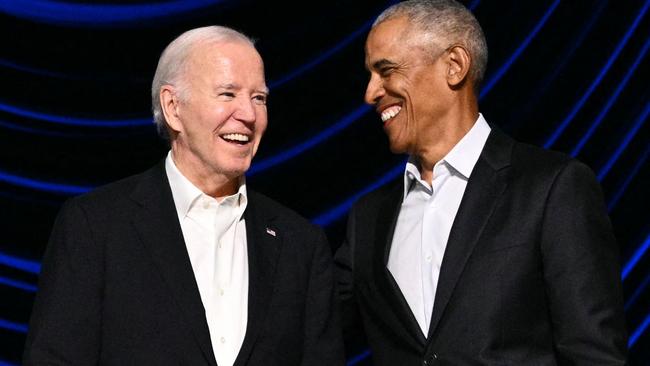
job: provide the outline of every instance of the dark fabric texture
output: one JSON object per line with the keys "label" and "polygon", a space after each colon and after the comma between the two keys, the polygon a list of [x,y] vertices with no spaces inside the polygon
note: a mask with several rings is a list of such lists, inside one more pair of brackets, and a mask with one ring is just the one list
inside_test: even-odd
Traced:
{"label": "dark fabric texture", "polygon": [[[162,162],[148,171],[69,200],[58,215],[44,259],[24,355],[24,365],[216,365],[205,315]],[[295,213],[268,198],[249,189],[247,208],[245,212],[249,267],[249,305],[246,335],[235,365],[324,365],[344,365],[344,356],[334,289],[332,254],[323,231]],[[268,234],[267,228],[275,232],[275,236]]]}
{"label": "dark fabric texture", "polygon": [[562,154],[547,151],[514,141],[493,127],[486,144],[468,182],[460,207],[452,227],[442,264],[428,336],[423,335],[402,294],[386,266],[395,225],[403,194],[401,179],[361,198],[350,211],[347,238],[335,256],[340,297],[343,301],[345,333],[351,333],[355,327],[364,327],[375,366],[447,365],[625,365],[627,343],[620,276],[619,252],[603,201],[601,190],[593,173],[587,166]]}

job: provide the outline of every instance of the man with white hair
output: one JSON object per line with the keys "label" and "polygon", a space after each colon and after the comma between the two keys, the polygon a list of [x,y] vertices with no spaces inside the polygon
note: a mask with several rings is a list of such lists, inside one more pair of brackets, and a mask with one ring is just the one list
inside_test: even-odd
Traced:
{"label": "man with white hair", "polygon": [[625,365],[626,337],[617,246],[596,178],[589,168],[570,157],[514,141],[494,127],[479,113],[477,93],[487,62],[487,46],[479,23],[463,5],[453,0],[412,0],[392,5],[377,18],[365,43],[366,66],[370,74],[365,98],[378,112],[392,152],[409,154],[410,158],[400,179],[360,198],[350,211],[347,240],[336,254],[341,299],[347,312],[345,324],[360,319],[376,366],[469,365]]}
{"label": "man with white hair", "polygon": [[245,176],[267,125],[267,89],[262,59],[249,38],[229,28],[214,26],[194,29],[179,36],[162,53],[152,86],[153,117],[161,134],[168,138],[172,147],[166,158],[150,170],[67,201],[57,219],[45,255],[24,356],[25,365],[58,364],[101,365],[304,365],[343,365],[344,358],[333,289],[331,252],[323,232],[299,215],[264,196],[246,188]]}

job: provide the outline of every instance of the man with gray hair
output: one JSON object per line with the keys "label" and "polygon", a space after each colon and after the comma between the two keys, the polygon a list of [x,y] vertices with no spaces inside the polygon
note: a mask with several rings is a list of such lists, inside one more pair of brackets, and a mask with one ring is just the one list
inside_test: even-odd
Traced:
{"label": "man with gray hair", "polygon": [[359,199],[350,211],[347,238],[335,256],[340,297],[343,303],[345,329],[354,329],[354,321],[360,318],[376,366],[453,365],[625,365],[626,337],[617,247],[596,178],[588,167],[564,155],[517,142],[500,132],[478,112],[477,92],[487,64],[487,46],[479,23],[464,6],[453,0],[418,0],[401,2],[385,10],[375,21],[365,45],[365,64],[371,75],[364,98],[380,115],[392,152],[410,154],[403,177]]}
{"label": "man with gray hair", "polygon": [[212,26],[190,30],[173,41],[161,55],[152,86],[153,117],[161,134],[170,140],[171,149],[166,158],[146,172],[103,187],[65,203],[57,219],[45,255],[24,356],[25,365],[59,364],[82,365],[278,365],[344,365],[343,347],[335,302],[331,251],[323,231],[289,209],[247,188],[245,176],[267,126],[267,89],[262,59],[249,38],[231,28]]}

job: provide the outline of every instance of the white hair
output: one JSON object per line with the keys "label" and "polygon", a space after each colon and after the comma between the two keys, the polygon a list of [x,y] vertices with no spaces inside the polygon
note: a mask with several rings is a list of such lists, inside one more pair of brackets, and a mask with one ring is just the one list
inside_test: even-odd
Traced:
{"label": "white hair", "polygon": [[222,26],[207,26],[186,31],[171,42],[162,53],[159,60],[153,80],[151,90],[153,119],[159,134],[164,138],[169,138],[169,133],[167,129],[167,124],[162,109],[160,101],[160,90],[165,85],[169,85],[173,86],[178,90],[179,98],[186,100],[189,95],[189,91],[184,84],[183,77],[191,51],[193,46],[199,43],[210,42],[241,42],[254,47],[254,41],[242,33],[230,28]]}

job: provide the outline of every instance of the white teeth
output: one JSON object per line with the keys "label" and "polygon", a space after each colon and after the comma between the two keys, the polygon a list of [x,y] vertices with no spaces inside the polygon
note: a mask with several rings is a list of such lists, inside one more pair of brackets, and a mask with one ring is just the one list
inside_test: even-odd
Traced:
{"label": "white teeth", "polygon": [[388,108],[381,113],[381,118],[383,122],[385,122],[390,119],[394,117],[401,111],[401,107],[399,106],[393,106]]}
{"label": "white teeth", "polygon": [[249,140],[249,136],[242,134],[234,133],[229,134],[221,135],[223,136],[221,137],[227,140],[230,140],[242,142],[248,142]]}

